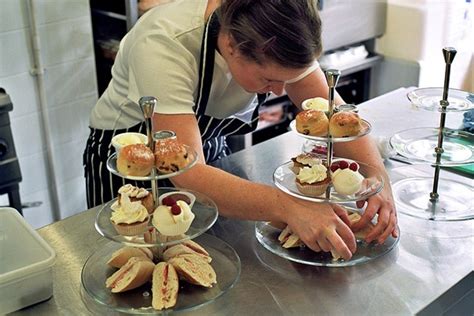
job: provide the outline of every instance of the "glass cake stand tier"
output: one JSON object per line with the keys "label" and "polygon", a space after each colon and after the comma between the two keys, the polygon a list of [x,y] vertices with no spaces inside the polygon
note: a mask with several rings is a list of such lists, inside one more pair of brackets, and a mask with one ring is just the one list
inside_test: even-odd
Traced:
{"label": "glass cake stand tier", "polygon": [[434,168],[427,165],[409,165],[389,170],[394,198],[399,212],[410,216],[428,220],[443,221],[457,221],[474,219],[474,192],[472,179],[468,180],[464,183],[447,177],[442,172],[439,180],[438,187],[439,199],[435,202],[430,201],[430,194],[433,190],[434,172]]}
{"label": "glass cake stand tier", "polygon": [[[342,267],[351,266],[368,262],[373,260],[387,253],[393,249],[400,239],[389,236],[383,244],[379,245],[372,243],[367,243],[362,240],[357,240],[357,250],[350,260],[345,261],[344,259],[334,260],[330,253],[322,252],[315,252],[305,246],[287,249],[282,247],[278,239],[281,229],[276,228],[267,222],[257,222],[255,228],[256,238],[262,246],[274,254],[291,261],[313,266]],[[359,210],[349,209],[351,211],[357,211]]]}
{"label": "glass cake stand tier", "polygon": [[[371,129],[371,125],[368,121],[361,119],[361,122],[362,128],[359,134],[359,135],[352,136],[346,137],[333,137],[331,138],[332,142],[347,142],[355,140],[370,133]],[[303,134],[297,131],[296,126],[296,120],[293,120],[290,124],[290,129],[300,136],[310,140],[327,142],[330,139],[326,136],[312,136]]]}
{"label": "glass cake stand tier", "polygon": [[[435,148],[437,147],[438,139],[438,134],[439,128],[416,128],[404,130],[397,133],[390,138],[390,143],[399,154],[411,160],[416,163],[424,163],[435,164],[436,160]],[[458,130],[444,129],[444,133],[443,147],[444,151],[441,156],[441,166],[458,166],[466,164],[474,163],[474,134]]]}
{"label": "glass cake stand tier", "polygon": [[113,153],[107,160],[107,168],[111,173],[123,178],[131,180],[141,181],[154,180],[158,180],[170,178],[178,175],[186,171],[196,164],[198,156],[196,151],[191,147],[183,144],[187,150],[189,157],[189,163],[183,168],[178,171],[170,173],[161,173],[157,171],[155,178],[151,175],[143,176],[135,176],[125,175],[119,172],[117,168],[117,153]]}
{"label": "glass cake stand tier", "polygon": [[[106,265],[112,253],[124,246],[114,242],[110,242],[89,257],[83,267],[81,277],[84,301],[90,310],[97,314],[108,315],[116,313],[137,314],[161,314],[151,307],[152,297],[151,282],[135,289],[121,293],[112,294],[105,286],[105,280],[117,270]],[[223,241],[205,233],[194,240],[206,249],[212,258],[211,265],[217,274],[217,283],[211,288],[205,288],[180,281],[177,303],[173,309],[161,311],[162,315],[169,312],[189,310],[197,308],[213,301],[222,295],[235,285],[240,276],[241,268],[240,258],[232,247]]]}
{"label": "glass cake stand tier", "polygon": [[474,94],[456,89],[449,89],[448,94],[448,100],[449,104],[445,111],[443,111],[440,101],[442,100],[443,92],[443,87],[429,87],[427,88],[422,88],[416,89],[408,93],[407,96],[411,103],[417,107],[425,110],[442,112],[455,112],[466,111],[474,108]]}
{"label": "glass cake stand tier", "polygon": [[[384,181],[375,168],[361,162],[357,162],[360,167],[359,172],[364,178],[361,189],[354,194],[350,195],[339,194],[331,185],[330,193],[330,197],[328,198],[323,194],[317,197],[313,197],[305,195],[299,191],[296,185],[296,174],[291,169],[293,162],[289,161],[276,168],[273,175],[274,182],[277,187],[284,192],[295,197],[309,201],[318,202],[330,202],[339,203],[352,202],[366,199],[378,193],[383,189]],[[347,159],[342,159],[350,162],[353,160]],[[341,159],[336,158],[332,161],[337,161]]]}
{"label": "glass cake stand tier", "polygon": [[[154,243],[145,242],[143,234],[135,236],[124,236],[117,233],[110,219],[112,211],[111,206],[118,198],[114,199],[103,205],[103,206],[98,212],[95,223],[96,230],[103,236],[114,241],[131,246],[142,247],[150,247],[154,246],[161,247],[173,245],[188,239],[192,239],[204,233],[216,222],[218,215],[218,209],[215,203],[208,197],[198,192],[186,189],[162,187],[163,188],[159,188],[159,195],[171,192],[188,192],[194,195],[197,198],[192,207],[192,212],[196,215],[189,229],[183,238],[165,242],[158,241]],[[152,227],[151,218],[148,226]]]}

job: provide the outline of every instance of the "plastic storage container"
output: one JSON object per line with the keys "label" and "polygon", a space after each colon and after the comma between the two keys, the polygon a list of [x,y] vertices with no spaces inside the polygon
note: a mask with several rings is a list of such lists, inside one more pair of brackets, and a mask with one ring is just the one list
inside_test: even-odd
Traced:
{"label": "plastic storage container", "polygon": [[42,301],[51,297],[53,293],[53,285],[52,268],[55,262],[55,252],[29,224],[24,219],[14,208],[0,208],[0,315],[11,312]]}

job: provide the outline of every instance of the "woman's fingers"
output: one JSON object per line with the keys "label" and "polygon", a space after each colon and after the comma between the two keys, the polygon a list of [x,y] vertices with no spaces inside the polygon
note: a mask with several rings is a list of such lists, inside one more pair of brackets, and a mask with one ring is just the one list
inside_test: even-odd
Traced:
{"label": "woman's fingers", "polygon": [[327,240],[330,245],[332,245],[331,249],[337,253],[339,255],[346,260],[349,260],[352,256],[353,253],[348,247],[339,234],[338,235],[336,231],[333,231],[326,236]]}

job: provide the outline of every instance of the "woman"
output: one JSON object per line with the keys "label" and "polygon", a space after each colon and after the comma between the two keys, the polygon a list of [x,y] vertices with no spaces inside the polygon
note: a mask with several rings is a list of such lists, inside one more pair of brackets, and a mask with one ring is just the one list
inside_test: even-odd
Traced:
{"label": "woman", "polygon": [[[104,168],[107,157],[114,151],[109,142],[114,135],[126,131],[144,131],[143,116],[137,104],[140,96],[157,96],[158,102],[153,119],[154,128],[158,130],[166,129],[175,131],[179,140],[193,147],[199,154],[198,164],[173,180],[174,185],[198,191],[212,198],[218,206],[221,215],[250,220],[285,221],[307,246],[316,251],[336,251],[348,260],[356,250],[355,238],[349,227],[347,215],[340,206],[329,204],[315,204],[290,197],[273,187],[244,180],[206,164],[227,154],[225,136],[249,132],[255,128],[258,120],[258,107],[264,100],[267,93],[283,94],[284,88],[295,105],[310,97],[327,95],[328,89],[323,73],[315,60],[321,53],[321,23],[313,0],[223,0],[199,0],[187,1],[183,0],[160,5],[146,13],[123,39],[112,72],[112,80],[91,114],[91,133],[84,156],[89,207],[103,203],[114,197],[123,180],[109,174]],[[390,235],[397,236],[397,219],[390,187],[387,185],[382,193],[369,199],[366,213],[354,229],[361,229],[378,213],[378,223],[366,240],[382,242]],[[383,165],[376,148],[368,137],[336,147],[337,154],[365,162],[374,166],[386,177]],[[344,103],[338,95],[337,104]]]}

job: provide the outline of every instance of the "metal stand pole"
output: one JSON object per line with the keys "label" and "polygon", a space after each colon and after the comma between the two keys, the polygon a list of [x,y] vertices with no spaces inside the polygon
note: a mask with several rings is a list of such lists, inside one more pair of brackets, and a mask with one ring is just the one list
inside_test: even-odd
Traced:
{"label": "metal stand pole", "polygon": [[[139,101],[139,105],[141,109],[145,119],[146,131],[148,139],[148,145],[152,152],[155,153],[155,144],[153,136],[152,118],[157,101],[156,97],[147,96],[141,97]],[[154,200],[154,207],[157,207],[158,203],[159,194],[158,187],[158,180],[156,176],[157,172],[155,167],[153,167],[151,173],[151,183],[152,193]]]}
{"label": "metal stand pole", "polygon": [[440,102],[442,108],[441,111],[440,122],[438,134],[438,141],[437,146],[435,149],[436,157],[434,179],[432,192],[430,194],[430,201],[433,203],[437,202],[439,197],[438,190],[439,179],[441,160],[441,156],[444,151],[443,146],[444,130],[446,118],[446,109],[449,104],[448,100],[448,96],[450,76],[451,65],[455,56],[457,52],[455,48],[449,47],[444,47],[443,50],[443,55],[446,63],[444,84],[442,100]]}
{"label": "metal stand pole", "polygon": [[[335,88],[337,85],[341,72],[338,70],[332,69],[328,69],[325,73],[327,82],[329,87],[328,102],[329,106],[328,119],[330,120],[334,112],[335,102],[334,100],[335,96]],[[328,129],[327,152],[327,176],[330,177],[330,172],[331,172],[330,168],[332,163],[333,153],[333,144],[332,137]],[[330,200],[330,195],[331,185],[326,190],[326,198]]]}

